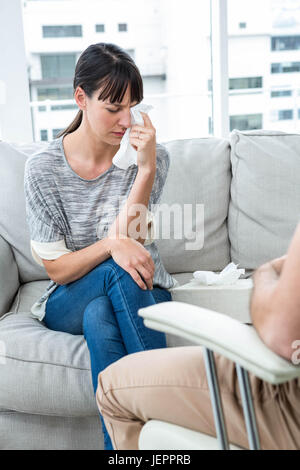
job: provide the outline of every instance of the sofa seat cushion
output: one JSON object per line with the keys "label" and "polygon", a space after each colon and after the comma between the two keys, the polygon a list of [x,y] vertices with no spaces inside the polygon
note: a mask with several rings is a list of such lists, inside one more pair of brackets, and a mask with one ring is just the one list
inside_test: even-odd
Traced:
{"label": "sofa seat cushion", "polygon": [[23,312],[17,314],[11,312],[0,319],[0,340],[5,346],[5,358],[1,357],[0,406],[7,409],[26,413],[61,416],[94,416],[98,413],[92,385],[89,354],[87,346],[83,336],[48,330],[43,323],[35,319],[28,313]]}

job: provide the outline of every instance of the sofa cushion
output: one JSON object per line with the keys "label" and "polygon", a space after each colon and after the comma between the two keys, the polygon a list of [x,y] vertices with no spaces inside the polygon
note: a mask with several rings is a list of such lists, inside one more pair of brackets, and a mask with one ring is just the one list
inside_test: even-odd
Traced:
{"label": "sofa cushion", "polygon": [[[230,261],[230,251],[227,227],[227,220],[231,178],[229,141],[215,138],[195,138],[172,141],[165,143],[170,155],[170,167],[160,203],[160,210],[156,212],[157,244],[165,267],[171,273],[192,272],[199,269],[216,271],[224,268]],[[163,208],[164,204],[168,208],[173,206],[178,214],[170,225],[168,215]],[[198,204],[198,217],[196,217],[196,204]],[[204,210],[204,221],[201,210],[202,206]],[[170,237],[167,236],[170,228]],[[194,233],[197,232],[197,241]],[[191,208],[191,216],[188,215]]]}
{"label": "sofa cushion", "polygon": [[0,318],[0,339],[5,345],[6,357],[1,359],[0,404],[5,409],[34,414],[62,416],[94,416],[98,413],[93,391],[90,367],[89,353],[83,336],[49,330],[43,323],[33,318],[26,312],[16,314],[12,313]]}
{"label": "sofa cushion", "polygon": [[228,226],[231,245],[231,256],[233,261],[248,270],[255,269],[260,265],[271,259],[285,254],[300,217],[300,134],[288,134],[276,131],[251,131],[245,132],[233,131],[231,135],[231,158],[233,175],[232,179]]}
{"label": "sofa cushion", "polygon": [[19,286],[19,278],[18,269],[11,248],[7,242],[0,236],[0,317],[8,311],[15,296],[18,290]]}
{"label": "sofa cushion", "polygon": [[34,281],[26,283],[20,286],[17,293],[11,306],[10,311],[14,313],[23,312],[29,312],[32,305],[44,294],[49,283],[49,280],[43,280],[39,281]]}
{"label": "sofa cushion", "polygon": [[48,277],[46,270],[35,262],[32,257],[30,250],[30,236],[26,221],[24,186],[24,168],[26,159],[45,145],[45,143],[19,144],[0,142],[0,165],[1,169],[0,176],[0,235],[10,244],[18,267],[20,280],[21,283],[41,279],[47,279]]}

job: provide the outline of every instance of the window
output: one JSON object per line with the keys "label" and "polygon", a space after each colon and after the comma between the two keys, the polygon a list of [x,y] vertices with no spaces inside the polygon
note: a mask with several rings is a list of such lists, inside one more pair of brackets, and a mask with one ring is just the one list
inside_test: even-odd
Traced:
{"label": "window", "polygon": [[[84,0],[35,1],[27,0],[23,4],[24,32],[32,111],[32,127],[35,139],[39,139],[41,130],[47,129],[49,140],[73,121],[78,111],[73,98],[73,81],[76,63],[80,55],[90,44],[94,44],[103,40],[117,44],[133,58],[142,75],[144,87],[144,100],[155,108],[148,114],[156,129],[157,140],[163,142],[174,139],[208,135],[213,130],[213,120],[209,129],[208,117],[212,115],[212,93],[207,92],[207,82],[211,77],[211,0],[190,0],[191,8],[186,8],[186,3],[167,0],[95,0],[88,2]],[[75,34],[68,39],[54,40],[42,38],[43,26],[60,26],[62,33],[56,28],[46,28],[44,33],[50,35]],[[83,37],[88,34],[84,41],[78,39],[79,29],[62,27],[80,25]],[[130,42],[124,39],[127,31],[130,36]],[[178,67],[178,57],[180,57],[180,67]],[[83,14],[88,8],[88,15]]]}
{"label": "window", "polygon": [[271,96],[272,98],[277,97],[287,97],[292,96],[292,90],[280,90],[276,91],[271,91]]}
{"label": "window", "polygon": [[57,138],[57,135],[62,131],[64,130],[62,129],[53,129],[52,132],[52,137],[53,139]]}
{"label": "window", "polygon": [[48,88],[37,88],[37,97],[39,101],[45,100],[48,99],[52,100],[69,99],[73,99],[73,88],[71,87],[52,88],[46,87]]}
{"label": "window", "polygon": [[293,118],[293,110],[279,110],[278,113],[278,120],[292,120]]}
{"label": "window", "polygon": [[296,35],[298,36],[284,36],[272,37],[271,40],[271,47],[272,51],[293,50],[295,50],[300,49],[300,35]]}
{"label": "window", "polygon": [[62,105],[52,105],[51,107],[51,111],[69,110],[78,109],[78,108],[77,104],[66,104]]}
{"label": "window", "polygon": [[300,72],[300,62],[286,62],[284,63],[272,63],[271,66],[271,73],[287,73]]}
{"label": "window", "polygon": [[[263,78],[261,77],[244,77],[242,78],[237,78],[229,79],[229,89],[232,90],[247,89],[258,88],[262,88],[263,86]],[[208,80],[208,90],[212,92],[212,80]]]}
{"label": "window", "polygon": [[54,78],[72,78],[74,74],[76,58],[75,54],[45,54],[40,57],[41,61],[42,77],[43,79]]}
{"label": "window", "polygon": [[67,37],[82,37],[82,26],[80,25],[59,25],[55,26],[44,26],[42,27],[43,33],[43,37],[46,38]]}
{"label": "window", "polygon": [[230,130],[236,129],[241,130],[250,130],[261,129],[262,127],[262,114],[256,114],[250,115],[242,115],[230,116]]}
{"label": "window", "polygon": [[99,33],[104,33],[105,31],[105,25],[103,24],[96,24],[95,29],[96,27],[96,32]]}
{"label": "window", "polygon": [[40,132],[40,140],[43,141],[48,141],[48,131],[45,129],[41,129]]}
{"label": "window", "polygon": [[125,23],[119,23],[118,26],[118,31],[121,32],[126,32],[128,31],[127,26],[127,24]]}
{"label": "window", "polygon": [[263,78],[261,77],[248,77],[244,78],[234,78],[229,80],[229,88],[230,90],[239,89],[247,89],[258,88],[262,88],[263,84]]}
{"label": "window", "polygon": [[[235,127],[240,130],[262,128],[288,132],[295,132],[295,125],[292,117],[291,110],[299,108],[299,98],[296,94],[300,81],[300,0],[227,0],[228,10],[228,71],[230,79],[229,88],[229,112],[231,129]],[[241,29],[241,22],[246,23],[246,29]],[[281,109],[288,112],[280,112],[280,120],[279,113]]]}

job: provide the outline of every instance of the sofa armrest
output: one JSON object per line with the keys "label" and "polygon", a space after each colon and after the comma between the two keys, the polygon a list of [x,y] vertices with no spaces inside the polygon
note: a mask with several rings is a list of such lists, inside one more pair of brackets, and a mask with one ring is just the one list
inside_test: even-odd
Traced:
{"label": "sofa armrest", "polygon": [[18,290],[20,285],[19,280],[19,275],[17,265],[12,251],[9,245],[0,234],[0,317],[4,315],[9,309],[16,294]]}
{"label": "sofa armrest", "polygon": [[181,302],[171,301],[153,305],[139,310],[138,314],[144,318],[144,323],[149,328],[182,337],[216,352],[228,358],[263,380],[276,384],[282,383],[300,376],[300,368],[272,352],[261,340],[253,327],[242,323],[225,315],[207,309]]}

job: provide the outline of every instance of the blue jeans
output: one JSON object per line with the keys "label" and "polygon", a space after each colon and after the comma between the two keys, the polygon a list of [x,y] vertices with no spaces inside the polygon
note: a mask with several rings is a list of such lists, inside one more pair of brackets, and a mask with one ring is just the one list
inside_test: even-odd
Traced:
{"label": "blue jeans", "polygon": [[[43,320],[48,329],[79,335],[84,335],[90,353],[91,369],[94,393],[96,393],[98,381],[98,374],[108,366],[125,355],[141,351],[166,347],[166,339],[164,334],[145,327],[143,320],[137,313],[140,308],[171,300],[171,295],[168,290],[158,287],[153,287],[153,290],[142,290],[128,273],[112,259],[111,257],[97,266],[88,273],[77,280],[57,287],[49,297],[46,306],[46,312]],[[101,415],[100,415],[104,436],[104,446],[107,451],[113,449],[110,438]]]}

